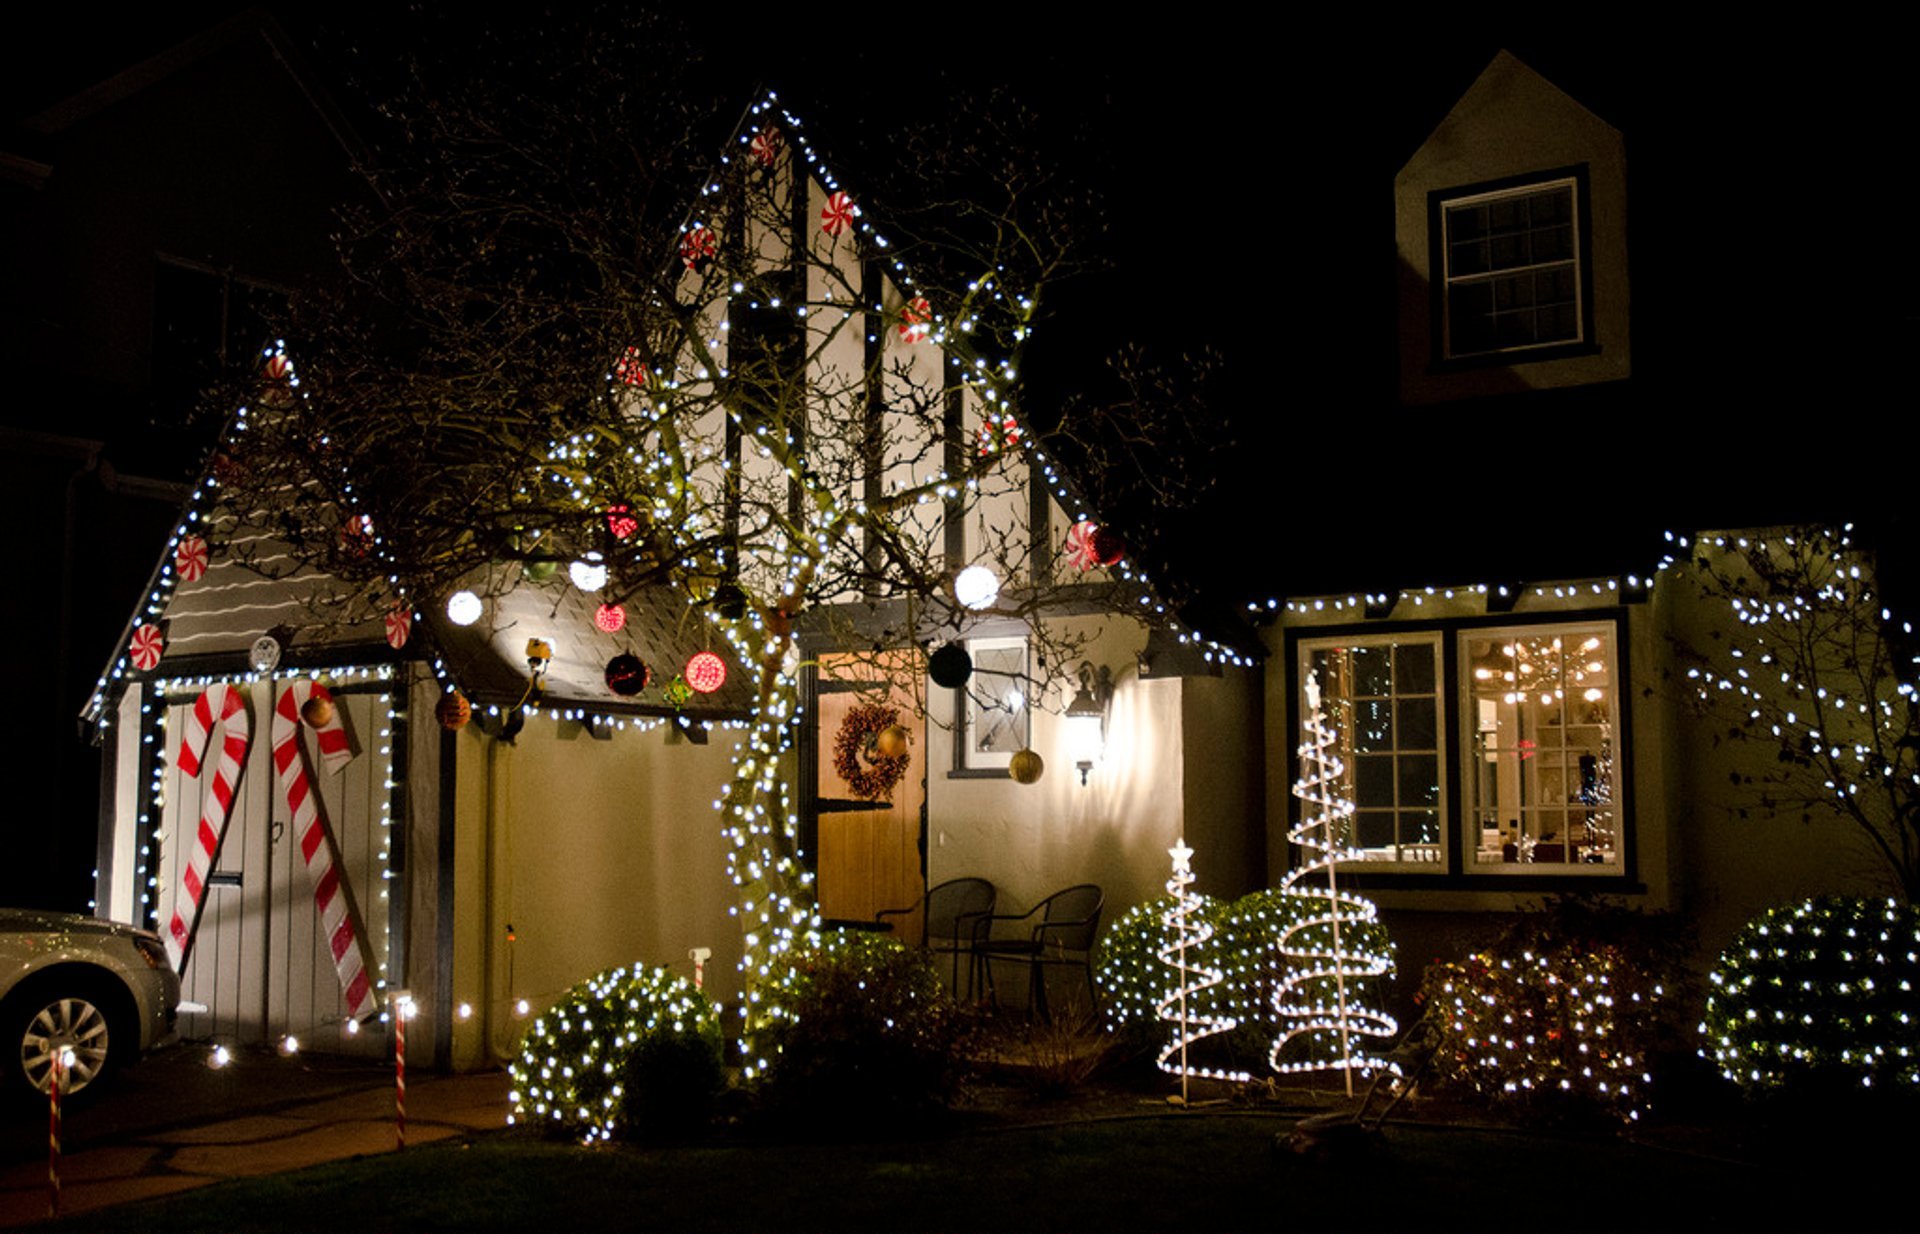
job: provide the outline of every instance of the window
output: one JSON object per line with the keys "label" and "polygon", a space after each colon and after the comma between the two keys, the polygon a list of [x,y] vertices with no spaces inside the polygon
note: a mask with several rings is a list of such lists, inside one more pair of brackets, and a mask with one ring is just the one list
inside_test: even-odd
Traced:
{"label": "window", "polygon": [[1486,357],[1541,358],[1527,353],[1582,345],[1591,339],[1590,267],[1585,229],[1585,180],[1583,167],[1522,183],[1457,190],[1435,195],[1432,224],[1436,228],[1433,267],[1438,300],[1436,352],[1442,361]]}
{"label": "window", "polygon": [[1468,678],[1463,691],[1468,700],[1468,814],[1476,829],[1468,854],[1467,868],[1479,871],[1548,866],[1617,871],[1623,866],[1615,802],[1619,799],[1615,756],[1616,676],[1612,626],[1569,625],[1542,628],[1478,630],[1461,634],[1461,656]]}
{"label": "window", "polygon": [[1622,838],[1617,626],[1610,620],[1564,622],[1302,637],[1296,646],[1300,701],[1309,675],[1317,679],[1344,769],[1341,790],[1355,805],[1345,843],[1366,871],[1436,875],[1607,875],[1627,872]]}
{"label": "window", "polygon": [[1009,769],[1013,754],[1030,744],[1030,712],[1026,701],[1030,683],[1027,667],[1027,643],[1022,637],[970,639],[966,646],[973,663],[973,673],[962,689],[962,726],[958,770]]}
{"label": "window", "polygon": [[1440,635],[1432,633],[1395,638],[1363,638],[1302,643],[1302,682],[1309,673],[1319,680],[1329,719],[1339,735],[1335,750],[1345,767],[1341,790],[1356,806],[1347,843],[1366,862],[1435,869],[1442,860],[1442,709],[1438,683]]}

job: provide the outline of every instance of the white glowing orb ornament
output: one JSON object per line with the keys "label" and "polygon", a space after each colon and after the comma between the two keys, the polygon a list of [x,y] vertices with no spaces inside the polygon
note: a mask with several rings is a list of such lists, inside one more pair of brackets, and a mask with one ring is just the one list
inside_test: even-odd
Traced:
{"label": "white glowing orb ornament", "polygon": [[572,562],[569,566],[569,576],[576,587],[585,592],[596,592],[605,586],[608,578],[608,571],[599,553],[587,553],[583,559]]}
{"label": "white glowing orb ornament", "polygon": [[981,610],[991,607],[999,596],[1000,584],[998,579],[990,569],[981,565],[973,565],[964,569],[954,578],[955,597],[962,606],[971,610]]}
{"label": "white glowing orb ornament", "polygon": [[454,592],[448,599],[446,609],[449,620],[460,626],[471,626],[481,617],[483,608],[482,602],[476,594],[468,589]]}

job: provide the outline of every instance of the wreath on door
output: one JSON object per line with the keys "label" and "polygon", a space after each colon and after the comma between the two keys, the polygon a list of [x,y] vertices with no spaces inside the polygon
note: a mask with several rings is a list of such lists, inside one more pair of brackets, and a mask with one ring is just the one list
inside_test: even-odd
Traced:
{"label": "wreath on door", "polygon": [[885,704],[864,703],[853,706],[842,722],[835,739],[834,768],[858,800],[891,802],[893,790],[903,776],[910,760],[910,751],[892,755],[882,754],[877,747],[879,734],[901,722],[898,708]]}

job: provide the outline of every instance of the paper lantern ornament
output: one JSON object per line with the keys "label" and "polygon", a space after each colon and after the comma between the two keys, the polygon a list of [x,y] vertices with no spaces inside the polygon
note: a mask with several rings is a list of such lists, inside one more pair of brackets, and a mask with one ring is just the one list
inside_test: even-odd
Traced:
{"label": "paper lantern ornament", "polygon": [[135,668],[145,672],[156,668],[164,651],[165,641],[160,627],[153,624],[146,624],[137,628],[132,637],[129,648],[129,655]]}
{"label": "paper lantern ornament", "polygon": [[1012,756],[1009,766],[1009,776],[1019,784],[1028,785],[1035,783],[1042,777],[1045,768],[1044,759],[1029,747],[1018,751]]}
{"label": "paper lantern ornament", "polygon": [[174,565],[179,578],[185,582],[196,582],[206,574],[210,559],[209,547],[205,539],[196,535],[187,535],[180,540],[176,548]]}
{"label": "paper lantern ornament", "polygon": [[973,666],[970,655],[960,643],[948,643],[932,653],[929,662],[929,672],[936,684],[948,688],[956,688],[965,684],[972,674]]}
{"label": "paper lantern ornament", "polygon": [[616,603],[609,602],[598,605],[594,615],[594,625],[603,632],[612,633],[620,631],[626,623],[627,615],[624,607]]}
{"label": "paper lantern ornament", "polygon": [[622,653],[611,658],[605,668],[605,680],[608,687],[613,693],[625,697],[630,697],[637,694],[646,687],[650,678],[650,669],[639,657],[631,653]]}
{"label": "paper lantern ornament", "polygon": [[639,529],[640,521],[628,503],[617,503],[608,507],[605,516],[605,520],[608,530],[616,539],[624,540],[630,537]]}
{"label": "paper lantern ornament", "polygon": [[443,728],[450,731],[455,731],[465,726],[471,718],[471,710],[468,701],[457,691],[452,691],[443,696],[436,705],[435,712],[436,718]]}
{"label": "paper lantern ornament", "polygon": [[334,719],[335,707],[330,697],[314,692],[301,707],[300,712],[302,719],[310,726],[316,729],[324,728]]}
{"label": "paper lantern ornament", "polygon": [[718,655],[709,651],[695,653],[688,661],[683,675],[686,683],[692,690],[704,694],[711,694],[721,689],[725,682],[727,674],[726,662]]}
{"label": "paper lantern ornament", "polygon": [[821,213],[822,230],[830,236],[837,237],[850,227],[858,211],[853,199],[844,191],[836,191],[828,199]]}

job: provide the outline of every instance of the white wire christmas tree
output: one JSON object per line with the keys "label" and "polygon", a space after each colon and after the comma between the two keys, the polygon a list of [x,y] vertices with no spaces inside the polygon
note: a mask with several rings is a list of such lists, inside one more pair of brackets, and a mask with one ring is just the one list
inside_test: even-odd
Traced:
{"label": "white wire christmas tree", "polygon": [[1279,938],[1279,951],[1291,962],[1274,994],[1274,1006],[1283,1028],[1270,1049],[1269,1064],[1280,1073],[1340,1068],[1345,1074],[1347,1093],[1353,1095],[1353,1072],[1390,1066],[1371,1049],[1368,1038],[1392,1038],[1399,1029],[1391,1015],[1365,1004],[1359,982],[1386,974],[1392,962],[1385,952],[1368,950],[1364,940],[1379,916],[1372,901],[1337,888],[1336,863],[1353,855],[1341,837],[1355,806],[1338,791],[1345,764],[1329,750],[1336,738],[1323,713],[1317,678],[1309,677],[1306,687],[1305,739],[1299,749],[1302,772],[1292,791],[1303,805],[1289,838],[1305,855],[1282,883],[1282,889],[1320,902],[1320,908],[1289,926]]}
{"label": "white wire christmas tree", "polygon": [[1174,865],[1166,888],[1174,902],[1161,917],[1170,941],[1156,953],[1174,973],[1174,986],[1156,1005],[1159,1018],[1174,1025],[1174,1035],[1158,1056],[1159,1068],[1182,1079],[1181,1102],[1186,1103],[1191,1076],[1245,1083],[1251,1078],[1247,1073],[1192,1066],[1188,1059],[1188,1046],[1205,1037],[1231,1031],[1239,1022],[1235,1018],[1198,1011],[1196,996],[1221,982],[1223,974],[1202,961],[1205,945],[1214,935],[1214,926],[1196,913],[1204,905],[1201,897],[1190,890],[1194,878],[1190,863],[1193,851],[1182,838],[1169,851]]}

